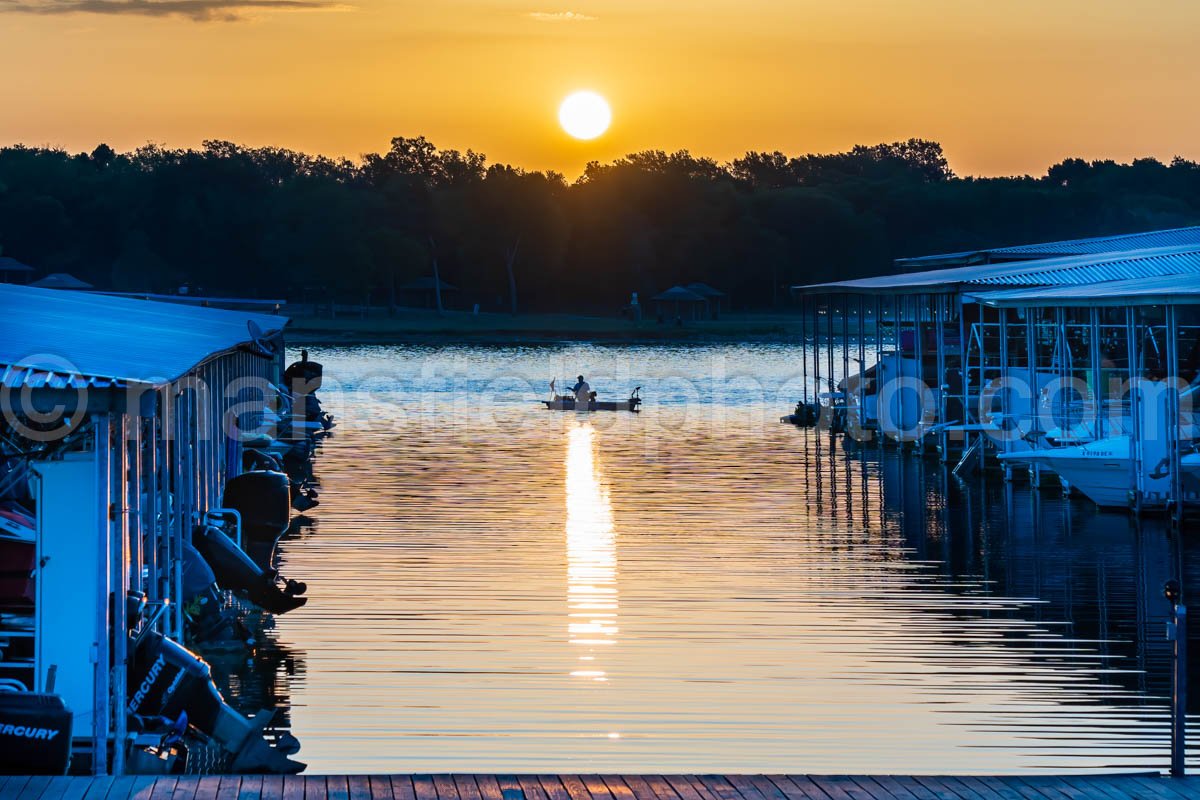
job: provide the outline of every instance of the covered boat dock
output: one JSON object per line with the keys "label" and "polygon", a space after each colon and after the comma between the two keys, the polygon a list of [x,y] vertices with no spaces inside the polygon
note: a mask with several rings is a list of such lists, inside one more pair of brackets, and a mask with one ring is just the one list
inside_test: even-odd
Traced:
{"label": "covered boat dock", "polygon": [[[0,284],[0,313],[6,334],[0,338],[0,467],[0,500],[31,512],[36,524],[37,567],[31,577],[37,588],[32,608],[0,614],[0,675],[32,691],[58,694],[74,714],[74,758],[98,774],[126,772],[127,706],[138,687],[128,685],[130,606],[125,598],[144,597],[148,614],[143,627],[178,642],[184,635],[182,552],[193,525],[218,504],[226,480],[242,471],[241,431],[257,430],[268,400],[255,389],[282,382],[284,317],[170,304],[80,292]],[[33,637],[32,658],[14,644],[22,637]]]}
{"label": "covered boat dock", "polygon": [[[877,438],[923,451],[930,447],[959,471],[976,468],[987,455],[1105,438],[1113,426],[1136,427],[1128,398],[1100,394],[1101,384],[1119,373],[1126,386],[1141,379],[1193,379],[1200,364],[1192,363],[1196,324],[1192,319],[1200,279],[1200,227],[975,251],[899,261],[897,267],[937,265],[941,268],[794,288],[804,309],[803,394],[792,421],[820,424],[863,440]],[[1130,505],[1178,508],[1192,495],[1180,482],[1178,466],[1194,438],[1177,390],[1161,395],[1165,414],[1169,413],[1175,481],[1169,497],[1157,487],[1142,486],[1130,495]],[[1051,472],[1034,463],[1029,470],[1035,483]],[[1019,393],[1006,388],[1016,380],[1026,388]],[[1142,442],[1153,435],[1143,429]]]}

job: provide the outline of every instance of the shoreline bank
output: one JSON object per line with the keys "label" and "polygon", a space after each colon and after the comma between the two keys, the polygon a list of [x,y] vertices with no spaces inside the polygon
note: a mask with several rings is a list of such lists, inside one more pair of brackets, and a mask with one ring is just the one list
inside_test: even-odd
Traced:
{"label": "shoreline bank", "polygon": [[775,342],[798,341],[802,333],[802,317],[797,314],[758,313],[728,314],[717,320],[690,321],[681,325],[645,320],[638,322],[614,318],[561,314],[526,314],[518,315],[449,311],[439,314],[433,311],[406,309],[394,316],[374,314],[365,317],[346,315],[333,318],[295,313],[288,329],[289,342],[295,344],[402,343],[549,344],[567,341],[624,344],[752,341]]}

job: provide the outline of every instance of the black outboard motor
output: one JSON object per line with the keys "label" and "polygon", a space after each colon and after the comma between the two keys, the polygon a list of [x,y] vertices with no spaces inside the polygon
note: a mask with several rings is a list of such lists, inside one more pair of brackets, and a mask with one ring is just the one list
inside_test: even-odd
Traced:
{"label": "black outboard motor", "polygon": [[290,519],[291,483],[287,474],[273,471],[251,471],[231,478],[226,484],[221,507],[237,510],[241,516],[243,548],[264,572],[273,569],[274,549],[277,541],[287,529]]}
{"label": "black outboard motor", "polygon": [[218,585],[242,596],[261,608],[273,614],[282,614],[305,605],[307,598],[300,596],[307,589],[303,583],[288,581],[282,590],[277,583],[275,570],[264,571],[231,539],[218,528],[210,526],[199,526],[193,530],[192,543],[212,569]]}
{"label": "black outboard motor", "polygon": [[182,549],[182,608],[189,642],[200,643],[238,638],[235,632],[233,615],[222,610],[222,605],[215,574],[209,564],[192,544],[185,542]]}
{"label": "black outboard motor", "polygon": [[319,363],[308,359],[308,351],[304,348],[301,352],[301,360],[289,365],[284,372],[283,376],[286,387],[289,391],[296,395],[312,393],[320,389],[323,381],[323,365]]}
{"label": "black outboard motor", "polygon": [[174,641],[155,631],[147,631],[135,640],[128,677],[129,697],[127,712],[139,721],[145,719],[179,719],[185,713],[188,725],[211,739],[233,755],[232,771],[236,773],[273,773],[296,774],[306,766],[290,759],[263,739],[263,732],[274,712],[263,711],[248,720],[226,705],[211,677],[211,671],[207,663]]}
{"label": "black outboard motor", "polygon": [[52,694],[0,691],[0,775],[65,775],[70,762],[72,730],[72,714],[66,707],[61,697]]}

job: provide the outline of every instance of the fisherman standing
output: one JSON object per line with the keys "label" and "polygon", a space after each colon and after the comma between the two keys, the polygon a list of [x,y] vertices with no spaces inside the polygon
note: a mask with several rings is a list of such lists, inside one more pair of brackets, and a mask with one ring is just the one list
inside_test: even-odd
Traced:
{"label": "fisherman standing", "polygon": [[590,386],[585,380],[583,375],[577,376],[577,383],[571,388],[575,396],[577,407],[579,403],[586,403],[590,402],[590,398],[591,391]]}

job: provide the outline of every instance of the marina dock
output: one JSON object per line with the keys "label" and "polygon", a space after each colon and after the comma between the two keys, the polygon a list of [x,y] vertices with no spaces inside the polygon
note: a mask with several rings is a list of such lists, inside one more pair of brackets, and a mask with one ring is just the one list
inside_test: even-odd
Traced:
{"label": "marina dock", "polygon": [[250,776],[0,777],[0,800],[892,800],[1064,800],[1072,798],[1171,800],[1200,797],[1200,777],[1168,778],[1153,774],[1106,774],[1055,776],[981,776],[647,775],[289,775]]}

